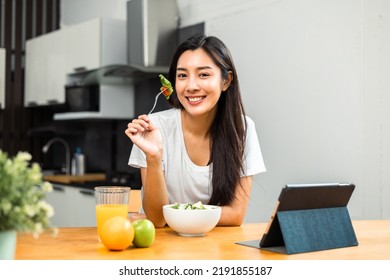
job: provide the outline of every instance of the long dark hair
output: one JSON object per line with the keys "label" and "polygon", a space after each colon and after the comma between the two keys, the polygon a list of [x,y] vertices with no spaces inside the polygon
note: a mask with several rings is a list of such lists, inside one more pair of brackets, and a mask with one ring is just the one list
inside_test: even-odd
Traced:
{"label": "long dark hair", "polygon": [[[178,61],[182,53],[188,50],[194,50],[200,48],[207,52],[216,64],[221,70],[223,80],[227,80],[230,71],[233,77],[229,87],[221,96],[217,105],[217,113],[214,121],[211,127],[211,154],[210,163],[212,163],[212,193],[209,204],[220,205],[227,205],[231,203],[234,198],[235,190],[240,180],[243,169],[244,146],[246,135],[246,122],[244,116],[245,114],[240,91],[238,78],[231,54],[223,42],[217,38],[212,36],[206,36],[202,34],[196,34],[179,45],[173,57],[169,72],[169,79],[175,89],[176,71]],[[169,100],[172,106],[180,109],[184,108],[179,101],[175,91],[174,91]]]}

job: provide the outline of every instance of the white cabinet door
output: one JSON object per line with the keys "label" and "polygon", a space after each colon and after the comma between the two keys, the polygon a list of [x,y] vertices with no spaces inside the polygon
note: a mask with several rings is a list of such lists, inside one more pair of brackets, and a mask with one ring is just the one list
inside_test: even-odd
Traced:
{"label": "white cabinet door", "polygon": [[76,188],[73,190],[76,192],[75,199],[75,207],[77,214],[75,218],[75,222],[74,226],[87,227],[85,226],[91,227],[96,226],[95,198],[94,191],[95,190]]}
{"label": "white cabinet door", "polygon": [[42,102],[43,96],[45,89],[44,77],[46,73],[44,60],[44,47],[45,37],[42,37],[31,40],[26,40],[25,59],[25,97],[24,101],[26,106],[32,106],[37,105]]}
{"label": "white cabinet door", "polygon": [[98,18],[64,29],[66,40],[66,73],[68,74],[83,70],[91,70],[99,68],[101,65],[101,19]]}
{"label": "white cabinet door", "polygon": [[65,50],[65,40],[64,33],[60,31],[55,31],[27,41],[26,43],[25,84],[25,106],[47,105],[50,104],[60,104],[65,102],[65,92],[64,88],[66,81],[66,74],[65,67],[66,57],[64,56]]}
{"label": "white cabinet door", "polygon": [[54,215],[51,219],[52,226],[57,227],[77,227],[96,226],[95,203],[94,191],[92,190],[57,184],[53,184],[53,191],[47,194],[46,200],[54,209]]}
{"label": "white cabinet door", "polygon": [[93,70],[105,66],[116,64],[127,64],[127,45],[126,22],[124,20],[96,18],[73,26],[63,30],[66,32],[66,42],[67,46],[66,50],[67,60],[66,58],[67,64],[66,68],[67,74],[73,73],[84,70]]}
{"label": "white cabinet door", "polygon": [[70,227],[74,226],[74,217],[77,215],[76,210],[73,206],[72,197],[72,189],[66,186],[55,184],[53,184],[53,191],[47,194],[46,200],[54,209],[54,215],[51,219],[51,225],[55,227]]}
{"label": "white cabinet door", "polygon": [[4,48],[0,48],[0,110],[5,108],[5,56],[6,52]]}

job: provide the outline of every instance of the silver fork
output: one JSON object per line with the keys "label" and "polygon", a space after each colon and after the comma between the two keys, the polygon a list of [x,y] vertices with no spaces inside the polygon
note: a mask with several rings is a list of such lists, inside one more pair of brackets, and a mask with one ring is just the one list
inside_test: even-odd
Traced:
{"label": "silver fork", "polygon": [[156,95],[153,107],[152,108],[149,112],[148,115],[152,113],[156,106],[158,99],[158,97],[162,94],[164,90],[162,91],[161,91]]}
{"label": "silver fork", "polygon": [[152,113],[156,106],[159,96],[166,90],[168,89],[165,89],[161,91],[156,95],[153,107],[152,108],[148,114],[148,115]]}

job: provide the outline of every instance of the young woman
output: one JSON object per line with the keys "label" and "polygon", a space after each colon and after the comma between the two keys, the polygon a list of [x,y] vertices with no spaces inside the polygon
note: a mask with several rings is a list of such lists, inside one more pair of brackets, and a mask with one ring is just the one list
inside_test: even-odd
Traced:
{"label": "young woman", "polygon": [[143,209],[147,218],[151,220],[157,228],[166,225],[161,206],[172,203],[195,203],[200,201],[204,204],[220,205],[222,209],[219,225],[241,225],[245,216],[251,190],[253,175],[265,171],[263,160],[254,124],[250,118],[245,116],[235,67],[230,52],[218,38],[204,35],[195,35],[181,44],[175,52],[168,76],[174,89],[169,101],[174,108],[149,115],[142,115],[130,122],[125,132],[134,144],[129,161],[129,165],[140,168],[143,187]]}

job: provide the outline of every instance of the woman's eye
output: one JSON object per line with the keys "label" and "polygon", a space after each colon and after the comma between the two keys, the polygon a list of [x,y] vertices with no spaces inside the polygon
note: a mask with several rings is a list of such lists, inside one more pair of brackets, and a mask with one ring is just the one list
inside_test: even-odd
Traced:
{"label": "woman's eye", "polygon": [[177,76],[179,78],[184,78],[187,76],[183,73],[178,73]]}
{"label": "woman's eye", "polygon": [[206,77],[211,76],[207,73],[200,73],[199,76],[202,77]]}

